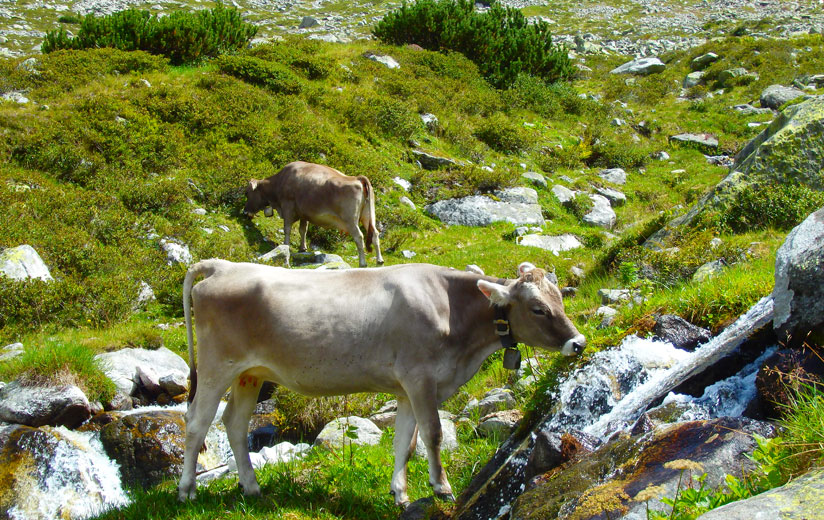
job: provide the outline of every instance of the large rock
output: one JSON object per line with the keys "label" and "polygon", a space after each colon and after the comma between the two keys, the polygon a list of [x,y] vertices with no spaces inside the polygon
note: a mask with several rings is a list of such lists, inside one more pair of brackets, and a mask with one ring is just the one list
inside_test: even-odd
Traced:
{"label": "large rock", "polygon": [[[646,503],[631,500],[650,485],[663,486],[666,496],[673,497],[682,477],[682,471],[672,466],[673,461],[686,460],[703,465],[707,488],[724,484],[727,473],[741,477],[742,470],[753,469],[753,464],[747,456],[756,446],[753,434],[769,437],[776,435],[774,428],[765,423],[743,419],[724,418],[708,421],[695,421],[661,426],[648,433],[632,437],[619,437],[560,471],[549,474],[537,482],[536,487],[522,494],[513,504],[511,520],[558,518],[592,519],[609,517],[630,520],[646,520]],[[665,505],[657,497],[649,501],[649,509],[664,509]],[[693,478],[702,473],[693,471]]]}
{"label": "large rock", "polygon": [[554,185],[551,190],[552,193],[557,199],[561,204],[566,204],[571,201],[575,198],[577,192],[574,191],[561,185]]}
{"label": "large rock", "polygon": [[22,245],[16,247],[4,249],[0,254],[0,275],[4,275],[16,280],[37,279],[45,281],[53,281],[48,268],[34,248],[29,245]]}
{"label": "large rock", "polygon": [[173,411],[153,411],[126,415],[104,426],[100,432],[100,439],[108,455],[120,464],[123,475],[123,481],[133,486],[151,487],[168,478],[179,477],[182,468],[185,445],[185,425],[183,412]]}
{"label": "large rock", "polygon": [[497,201],[485,196],[471,196],[463,198],[439,201],[427,206],[426,211],[435,216],[447,225],[486,226],[494,222],[509,222],[515,225],[533,225],[542,226],[545,222],[543,218],[540,205],[531,203]]}
{"label": "large rock", "polygon": [[16,425],[0,425],[0,510],[3,518],[32,520],[73,519],[96,517],[108,509],[125,506],[130,501],[122,487],[118,467],[102,453],[99,443],[90,432],[86,434],[62,429],[38,428]]}
{"label": "large rock", "polygon": [[517,404],[513,396],[511,391],[500,388],[489,390],[485,395],[484,398],[479,401],[472,399],[465,407],[461,414],[468,416],[477,413],[482,417],[498,411],[514,409]]}
{"label": "large rock", "polygon": [[610,168],[602,170],[597,174],[600,178],[608,182],[619,185],[624,185],[627,179],[627,175],[625,171],[621,168]]}
{"label": "large rock", "polygon": [[720,520],[743,519],[753,520],[794,519],[812,519],[821,518],[824,510],[824,470],[817,469],[782,486],[765,492],[747,499],[730,503],[710,511],[700,516],[697,520]]}
{"label": "large rock", "polygon": [[610,71],[613,74],[626,74],[647,75],[664,71],[667,66],[656,57],[649,57],[647,58],[639,58],[624,64]]}
{"label": "large rock", "polygon": [[824,161],[824,97],[815,97],[784,110],[767,128],[754,138],[737,154],[730,174],[709,193],[703,197],[686,213],[670,221],[667,226],[647,239],[644,246],[653,248],[664,241],[673,228],[689,225],[701,214],[708,209],[716,209],[737,200],[741,191],[751,186],[765,186],[788,183],[797,183],[816,190],[824,190],[824,170],[820,169]]}
{"label": "large rock", "polygon": [[602,195],[598,194],[590,194],[589,196],[593,204],[592,208],[587,214],[583,216],[582,221],[588,224],[607,229],[612,229],[616,222],[616,215],[608,199]]}
{"label": "large rock", "polygon": [[318,435],[314,442],[315,446],[322,446],[328,449],[337,449],[342,447],[344,443],[348,443],[360,445],[377,445],[383,433],[371,420],[355,416],[347,417],[336,419],[327,424]]}
{"label": "large rock", "polygon": [[174,389],[181,385],[185,386],[189,373],[188,364],[179,356],[165,347],[161,347],[155,350],[131,348],[100,354],[94,357],[100,362],[105,373],[115,384],[119,391],[127,395],[135,395],[141,384],[140,373],[153,373],[157,375],[158,383],[165,378],[168,382],[169,387],[163,389],[174,396]]}
{"label": "large rock", "polygon": [[565,251],[582,247],[582,244],[575,235],[567,234],[555,236],[551,236],[532,234],[522,236],[518,244],[525,246],[535,247],[550,251],[556,254]]}
{"label": "large rock", "polygon": [[776,259],[774,296],[775,304],[775,314],[773,325],[782,340],[790,336],[794,344],[805,340],[808,332],[812,331],[816,335],[824,335],[824,207],[812,214],[803,222],[791,231],[777,253]]}
{"label": "large rock", "polygon": [[653,328],[655,335],[664,341],[670,342],[677,348],[690,351],[694,350],[699,345],[705,343],[711,339],[712,335],[709,330],[696,326],[680,317],[673,315],[661,315],[656,317],[656,322]]}
{"label": "large rock", "polygon": [[91,417],[91,406],[83,391],[72,385],[48,386],[30,386],[14,381],[0,389],[0,421],[37,427],[45,425],[64,426],[71,428],[75,428]]}
{"label": "large rock", "polygon": [[780,85],[770,85],[760,94],[760,103],[762,107],[776,110],[786,103],[800,97],[805,96],[804,92],[794,87],[787,87]]}
{"label": "large rock", "polygon": [[435,170],[446,167],[455,166],[459,164],[458,162],[452,159],[432,155],[428,153],[418,150],[412,150],[412,155],[415,160],[419,162],[422,168],[428,170]]}
{"label": "large rock", "polygon": [[671,136],[669,139],[670,142],[682,145],[694,147],[704,151],[711,152],[716,151],[719,145],[717,138],[710,134],[702,134],[684,133]]}

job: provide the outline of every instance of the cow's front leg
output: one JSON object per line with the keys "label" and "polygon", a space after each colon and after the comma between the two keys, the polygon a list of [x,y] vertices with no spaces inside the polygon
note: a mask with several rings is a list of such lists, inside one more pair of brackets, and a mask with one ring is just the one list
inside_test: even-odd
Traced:
{"label": "cow's front leg", "polygon": [[283,221],[284,243],[286,246],[290,246],[291,242],[291,233],[292,221],[284,217]]}
{"label": "cow's front leg", "polygon": [[300,243],[300,247],[298,251],[303,252],[307,251],[306,238],[307,231],[308,227],[308,221],[301,218],[299,225]]}
{"label": "cow's front leg", "polygon": [[416,423],[411,405],[406,398],[398,397],[398,407],[395,422],[395,436],[393,442],[395,459],[393,476],[391,483],[391,492],[394,496],[395,505],[406,508],[410,502],[407,492],[407,463],[415,449],[416,439]]}
{"label": "cow's front leg", "polygon": [[247,440],[249,421],[256,404],[256,400],[262,381],[258,378],[247,375],[241,375],[233,383],[229,400],[223,415],[223,421],[226,428],[227,436],[236,462],[239,480],[239,485],[245,495],[260,495],[260,489],[250,459]]}
{"label": "cow's front leg", "polygon": [[440,446],[442,438],[442,431],[437,406],[438,402],[435,397],[436,385],[432,382],[421,380],[418,386],[419,390],[414,394],[409,395],[414,413],[427,453],[429,473],[429,482],[437,496],[449,500],[455,500],[443,466],[440,453]]}

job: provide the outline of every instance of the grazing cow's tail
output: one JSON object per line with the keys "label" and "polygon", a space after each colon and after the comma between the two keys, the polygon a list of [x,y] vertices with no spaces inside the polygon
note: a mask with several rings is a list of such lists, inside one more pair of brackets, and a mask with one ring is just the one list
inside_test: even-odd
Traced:
{"label": "grazing cow's tail", "polygon": [[190,376],[190,386],[188,402],[192,402],[195,396],[197,388],[197,374],[195,357],[194,352],[194,343],[192,322],[191,315],[191,293],[194,281],[198,276],[202,274],[208,277],[215,273],[215,268],[214,261],[206,260],[197,263],[190,267],[184,279],[183,292],[183,302],[185,322],[187,330],[187,338],[189,358]]}
{"label": "grazing cow's tail", "polygon": [[376,233],[375,202],[374,192],[371,183],[367,177],[363,176],[357,176],[363,185],[365,201],[368,205],[364,207],[364,210],[368,210],[368,224],[366,228],[365,246],[368,253],[372,251],[373,236]]}

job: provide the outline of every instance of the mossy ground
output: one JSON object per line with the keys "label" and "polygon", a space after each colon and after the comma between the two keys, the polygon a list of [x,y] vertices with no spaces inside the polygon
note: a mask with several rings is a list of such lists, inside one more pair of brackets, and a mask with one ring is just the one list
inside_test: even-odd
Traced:
{"label": "mossy ground", "polygon": [[[760,130],[747,125],[770,117],[740,115],[728,107],[756,100],[761,89],[771,83],[789,84],[799,74],[824,72],[824,45],[819,34],[788,40],[758,40],[734,36],[664,57],[669,66],[662,74],[633,80],[608,73],[626,57],[587,57],[592,72],[567,86],[546,86],[524,77],[507,91],[492,90],[479,76],[475,65],[458,55],[384,46],[374,42],[331,44],[297,38],[251,50],[247,55],[287,70],[295,87],[286,93],[249,75],[264,69],[221,69],[218,61],[177,68],[146,54],[102,50],[40,55],[37,74],[20,71],[17,59],[0,61],[2,89],[25,89],[33,104],[0,103],[0,248],[29,243],[42,255],[57,281],[19,283],[0,278],[0,344],[20,340],[28,351],[40,351],[52,341],[94,353],[129,346],[155,348],[161,344],[183,355],[186,349],[180,302],[184,266],[169,266],[157,240],[164,237],[188,244],[195,258],[220,257],[247,262],[281,242],[279,219],[246,219],[241,213],[244,182],[272,174],[289,161],[301,159],[328,164],[350,174],[366,174],[375,186],[387,265],[407,262],[402,250],[416,251],[414,260],[459,268],[476,263],[490,275],[512,277],[521,260],[554,270],[562,283],[578,285],[578,295],[567,301],[567,312],[590,341],[587,354],[614,345],[628,332],[648,333],[651,314],[670,311],[716,331],[772,290],[774,253],[788,230],[771,227],[736,234],[710,227],[678,236],[680,252],[672,257],[652,256],[638,247],[651,231],[702,196],[726,175],[727,169],[709,164],[699,150],[671,147],[667,136],[683,132],[712,132],[720,139],[720,153],[733,154]],[[264,498],[243,499],[224,482],[210,486],[207,500],[178,506],[168,486],[141,496],[125,516],[137,518],[162,502],[180,517],[233,517],[252,512],[274,518],[352,518],[358,506],[379,519],[397,514],[384,492],[391,449],[386,446],[357,452],[346,464],[319,455],[294,470],[264,470]],[[433,200],[519,184],[521,171],[537,171],[578,191],[605,184],[597,175],[601,168],[617,166],[627,169],[626,200],[612,232],[585,226],[546,189],[537,188],[548,234],[575,233],[586,247],[556,255],[515,244],[512,225],[498,224],[485,228],[446,227],[420,209]],[[598,289],[622,287],[621,264],[653,265],[659,274],[641,285],[649,300],[641,306],[622,308],[612,328],[597,329]],[[738,65],[759,74],[760,80],[703,98],[712,85],[679,99],[681,82],[692,58],[711,50],[723,56],[707,76]],[[466,453],[446,459],[456,494],[495,446],[483,440],[465,436]],[[508,375],[496,356],[445,408],[458,412],[469,398],[506,381]],[[305,418],[316,421],[344,410],[363,413],[390,396],[356,396],[348,401],[329,399]],[[445,172],[420,171],[409,156],[411,138],[424,150],[473,164]],[[732,265],[721,278],[701,283],[690,282],[695,267],[724,253]],[[376,459],[349,480],[304,494],[305,482]],[[322,231],[315,240],[352,263],[356,255],[352,240]],[[133,306],[141,280],[152,286],[158,300],[137,311]],[[366,51],[390,54],[403,65],[392,71],[363,57]],[[540,389],[569,364],[547,354],[543,367],[552,367]],[[290,417],[306,409],[306,401],[293,395],[282,400]],[[418,116],[426,111],[439,117],[438,129],[428,132]],[[11,379],[29,367],[5,365],[2,375]],[[414,462],[409,474],[425,481],[424,463]],[[414,182],[408,194],[391,180],[396,176]],[[407,194],[420,208],[412,211],[398,201]],[[651,160],[650,152],[668,151],[669,161]],[[573,265],[588,273],[581,281],[570,274]],[[426,496],[424,481],[417,483],[412,496]],[[712,237],[724,240],[719,252],[708,247]],[[376,479],[350,495],[349,487]],[[624,126],[610,125],[613,118],[624,119]]]}

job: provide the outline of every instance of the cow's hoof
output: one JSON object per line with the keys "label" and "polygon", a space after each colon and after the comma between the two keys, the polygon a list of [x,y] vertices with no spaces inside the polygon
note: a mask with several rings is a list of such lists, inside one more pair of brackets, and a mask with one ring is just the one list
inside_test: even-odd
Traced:
{"label": "cow's hoof", "polygon": [[443,500],[449,502],[455,502],[455,498],[453,494],[454,493],[449,492],[447,493],[436,493],[435,495],[438,499]]}
{"label": "cow's hoof", "polygon": [[245,496],[257,496],[261,495],[261,491],[259,485],[256,483],[253,485],[248,486],[248,488],[241,483],[238,483],[240,489]]}

